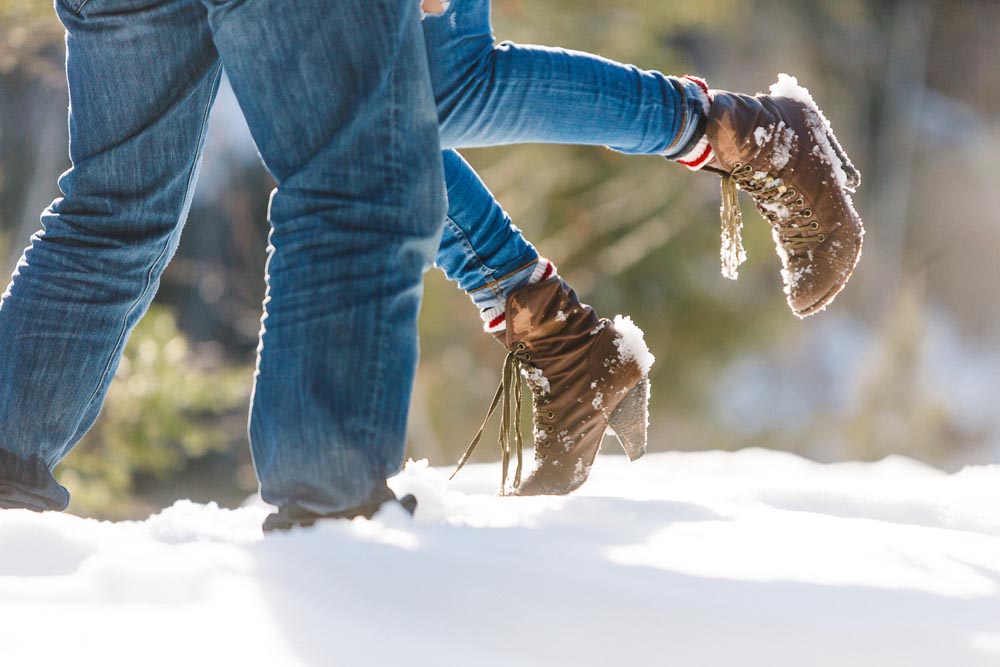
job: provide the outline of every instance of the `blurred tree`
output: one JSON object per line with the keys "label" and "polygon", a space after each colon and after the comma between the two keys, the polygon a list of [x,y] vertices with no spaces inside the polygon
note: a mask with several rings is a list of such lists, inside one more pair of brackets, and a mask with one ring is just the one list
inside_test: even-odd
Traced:
{"label": "blurred tree", "polygon": [[[172,474],[183,471],[210,453],[227,453],[236,461],[248,458],[244,432],[249,401],[250,368],[226,366],[216,346],[193,347],[178,329],[171,311],[155,305],[136,328],[127,346],[102,413],[92,430],[59,468],[59,479],[73,494],[72,512],[112,517],[136,514],[129,501],[138,477],[147,476],[168,484]],[[227,495],[225,485],[239,486],[238,466],[232,465],[226,479],[215,481],[219,495]]]}
{"label": "blurred tree", "polygon": [[65,76],[63,70],[63,32],[50,3],[0,0],[0,260],[5,268],[12,265],[20,254],[22,244],[38,226],[38,212],[56,195],[55,176],[68,165],[67,148]]}

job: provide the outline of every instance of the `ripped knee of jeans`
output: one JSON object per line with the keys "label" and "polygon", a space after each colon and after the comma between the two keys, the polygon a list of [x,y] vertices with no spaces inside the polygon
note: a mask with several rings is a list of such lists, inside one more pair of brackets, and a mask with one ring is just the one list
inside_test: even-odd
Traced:
{"label": "ripped knee of jeans", "polygon": [[448,8],[450,4],[450,0],[421,0],[421,8],[424,15],[430,15],[434,16],[443,14]]}

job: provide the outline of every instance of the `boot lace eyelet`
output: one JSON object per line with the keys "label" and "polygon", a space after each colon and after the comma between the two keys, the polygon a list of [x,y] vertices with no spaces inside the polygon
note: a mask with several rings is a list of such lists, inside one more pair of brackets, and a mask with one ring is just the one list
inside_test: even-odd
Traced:
{"label": "boot lace eyelet", "polygon": [[543,413],[548,419],[554,419],[555,415],[554,411],[550,410],[548,410]]}
{"label": "boot lace eyelet", "polygon": [[826,236],[823,234],[819,234],[817,237],[818,241],[821,243],[822,243],[826,240]]}
{"label": "boot lace eyelet", "polygon": [[809,226],[811,230],[816,230],[820,227],[818,221],[812,221],[810,225]]}
{"label": "boot lace eyelet", "polygon": [[540,454],[539,452],[538,458],[543,461],[546,461],[548,457],[546,453],[545,452],[541,452]]}
{"label": "boot lace eyelet", "polygon": [[515,342],[515,350],[518,351],[522,351],[526,349],[526,345],[525,344],[521,342],[517,342],[516,344]]}

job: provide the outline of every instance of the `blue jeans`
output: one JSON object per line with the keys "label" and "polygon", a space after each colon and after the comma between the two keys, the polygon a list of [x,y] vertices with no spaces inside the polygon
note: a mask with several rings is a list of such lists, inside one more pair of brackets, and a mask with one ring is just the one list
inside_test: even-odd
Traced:
{"label": "blue jeans", "polygon": [[59,180],[63,196],[47,210],[0,303],[0,506],[62,510],[69,497],[50,472],[94,423],[130,331],[146,310],[176,247],[190,203],[205,138],[206,123],[224,64],[263,159],[278,184],[271,201],[267,290],[249,429],[254,460],[264,498],[286,512],[332,513],[389,497],[385,481],[401,465],[407,413],[417,356],[416,327],[423,274],[438,249],[445,204],[437,123],[416,0],[298,0],[291,11],[284,3],[229,0],[57,0],[57,11],[66,28],[72,169]]}
{"label": "blue jeans", "polygon": [[[453,0],[444,14],[427,16],[423,22],[428,61],[438,110],[442,147],[457,148],[532,142],[601,145],[626,154],[656,154],[669,158],[683,155],[699,139],[698,128],[702,112],[695,83],[582,52],[494,41],[490,17],[491,0]],[[518,280],[519,269],[538,256],[466,162],[454,152],[445,151],[444,162],[449,201],[448,218],[436,264],[465,291],[472,292],[488,286],[501,295],[508,276]]]}

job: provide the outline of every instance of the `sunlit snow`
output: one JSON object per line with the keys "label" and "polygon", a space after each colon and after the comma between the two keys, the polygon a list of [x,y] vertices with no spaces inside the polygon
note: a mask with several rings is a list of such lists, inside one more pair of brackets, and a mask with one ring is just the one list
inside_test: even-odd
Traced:
{"label": "sunlit snow", "polygon": [[414,492],[421,502],[414,520],[395,507],[368,521],[328,521],[310,529],[262,536],[259,526],[268,509],[256,502],[234,511],[182,501],[143,522],[104,523],[61,514],[0,510],[0,653],[4,665],[485,665],[907,665],[1000,665],[1000,466],[968,468],[952,476],[901,457],[874,463],[815,464],[789,454],[750,451],[652,454],[631,465],[621,456],[599,456],[588,483],[571,497],[495,497],[496,465],[471,465],[450,484],[446,472],[415,463],[391,482],[398,492]]}

